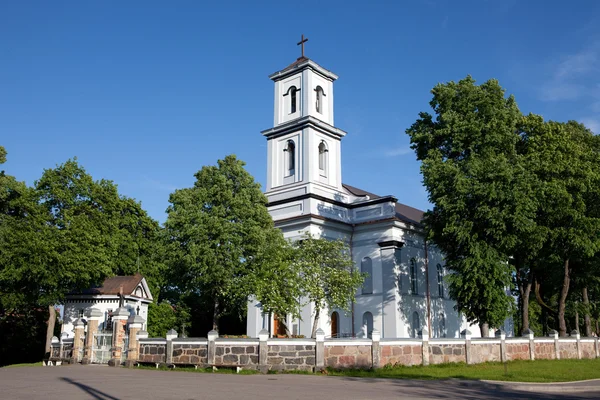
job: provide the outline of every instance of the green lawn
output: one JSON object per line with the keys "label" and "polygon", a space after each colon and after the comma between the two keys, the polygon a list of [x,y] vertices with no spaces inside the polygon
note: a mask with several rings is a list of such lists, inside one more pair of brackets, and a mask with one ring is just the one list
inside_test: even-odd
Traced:
{"label": "green lawn", "polygon": [[600,359],[583,360],[547,360],[525,361],[512,361],[505,364],[499,363],[489,363],[470,365],[462,364],[447,364],[407,367],[403,366],[395,367],[387,367],[375,370],[349,370],[337,371],[329,370],[327,375],[341,376],[406,379],[447,379],[452,378],[459,379],[513,381],[530,382],[564,382],[600,378]]}
{"label": "green lawn", "polygon": [[38,361],[40,362],[32,363],[28,363],[16,364],[8,365],[2,368],[10,368],[23,367],[42,366],[42,361]]}

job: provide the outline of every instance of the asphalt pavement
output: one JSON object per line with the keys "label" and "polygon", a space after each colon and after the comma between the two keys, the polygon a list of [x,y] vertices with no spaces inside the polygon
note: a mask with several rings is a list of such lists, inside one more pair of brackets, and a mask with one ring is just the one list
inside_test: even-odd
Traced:
{"label": "asphalt pavement", "polygon": [[202,400],[225,399],[259,400],[277,398],[306,400],[315,398],[329,400],[344,399],[492,399],[596,399],[600,398],[600,380],[563,384],[521,384],[498,382],[468,381],[455,379],[434,381],[334,377],[310,375],[243,375],[144,370],[95,366],[70,365],[72,366],[0,368],[0,399],[58,399],[63,400],[86,399],[104,400],[155,399]]}

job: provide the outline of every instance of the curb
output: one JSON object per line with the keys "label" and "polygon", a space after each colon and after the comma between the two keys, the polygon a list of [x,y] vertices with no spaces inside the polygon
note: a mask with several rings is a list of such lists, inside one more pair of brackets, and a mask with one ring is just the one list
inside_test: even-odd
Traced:
{"label": "curb", "polygon": [[530,392],[553,393],[597,392],[600,391],[600,379],[589,379],[591,380],[586,380],[566,382],[552,382],[548,383],[526,382],[497,381],[491,380],[482,380],[481,382],[494,385],[498,387],[507,388],[515,390]]}

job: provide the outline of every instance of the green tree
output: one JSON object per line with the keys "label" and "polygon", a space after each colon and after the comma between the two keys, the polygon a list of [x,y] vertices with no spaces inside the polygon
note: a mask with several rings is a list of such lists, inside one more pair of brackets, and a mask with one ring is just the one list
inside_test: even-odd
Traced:
{"label": "green tree", "polygon": [[[55,168],[46,170],[31,190],[18,185],[16,190],[8,191],[10,200],[8,210],[3,213],[0,234],[0,286],[10,294],[3,297],[3,303],[18,310],[34,307],[47,307],[49,312],[46,348],[47,353],[54,328],[55,314],[54,305],[61,303],[66,293],[83,289],[102,282],[107,277],[115,274],[133,272],[138,269],[141,273],[155,278],[160,276],[155,243],[158,239],[158,224],[149,218],[138,203],[119,195],[116,187],[112,182],[105,180],[96,181],[73,159]],[[158,288],[157,279],[148,281]]]}
{"label": "green tree", "polygon": [[323,238],[316,238],[308,235],[301,240],[294,242],[296,253],[294,257],[294,262],[300,277],[302,297],[305,301],[315,304],[315,316],[311,336],[315,338],[321,312],[325,306],[330,309],[338,308],[348,311],[355,298],[356,291],[364,281],[364,277],[354,268],[348,247],[342,240],[330,240]]}
{"label": "green tree", "polygon": [[497,81],[490,80],[478,86],[470,76],[460,81],[437,85],[432,91],[433,97],[430,104],[437,117],[422,111],[420,117],[407,131],[418,160],[422,162],[421,170],[433,209],[425,215],[424,223],[429,237],[445,254],[446,265],[453,273],[450,283],[451,296],[457,301],[457,307],[470,321],[479,323],[483,335],[487,334],[488,323],[497,326],[509,315],[512,298],[506,293],[511,280],[511,271],[507,264],[512,251],[519,242],[519,237],[535,228],[532,224],[535,208],[518,190],[519,186],[527,187],[527,181],[516,148],[518,141],[517,128],[521,115],[513,96],[507,97]]}
{"label": "green tree", "polygon": [[[566,123],[550,121],[544,122],[542,118],[537,116],[529,116],[529,122],[522,127],[526,145],[525,153],[528,159],[528,166],[537,176],[540,182],[538,194],[540,205],[536,216],[537,224],[547,229],[547,238],[544,249],[548,263],[545,267],[545,273],[561,274],[557,313],[559,334],[564,337],[567,332],[565,314],[574,261],[593,257],[600,248],[600,219],[594,208],[600,186],[600,175],[597,146],[597,138],[584,126],[573,121]],[[548,267],[554,267],[559,269],[548,271]]]}
{"label": "green tree", "polygon": [[245,164],[231,154],[218,162],[217,166],[205,166],[195,174],[196,180],[194,187],[178,190],[171,194],[167,220],[165,224],[167,243],[167,263],[175,278],[172,284],[182,293],[196,294],[212,300],[212,329],[218,329],[219,317],[226,313],[244,313],[248,298],[253,292],[253,274],[264,260],[263,255],[269,251],[269,241],[276,235],[274,225],[266,207],[266,198],[253,178],[244,168]]}
{"label": "green tree", "polygon": [[[267,245],[264,252],[260,255],[261,259],[251,278],[252,282],[251,286],[253,295],[260,303],[263,312],[270,315],[274,314],[280,316],[288,315],[296,319],[300,314],[303,281],[298,263],[293,260],[297,253],[292,245],[284,239],[280,231],[276,229],[269,232],[270,237],[267,241]],[[285,323],[285,318],[278,322],[284,325],[288,337],[290,335],[289,327]]]}

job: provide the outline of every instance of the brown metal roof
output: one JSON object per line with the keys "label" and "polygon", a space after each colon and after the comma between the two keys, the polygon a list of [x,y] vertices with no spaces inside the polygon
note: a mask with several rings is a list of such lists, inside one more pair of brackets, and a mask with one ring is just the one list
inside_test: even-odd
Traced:
{"label": "brown metal roof", "polygon": [[139,283],[142,281],[143,277],[139,272],[132,276],[117,276],[106,279],[101,287],[87,289],[82,291],[83,294],[117,295],[121,292],[121,288],[124,295],[132,295]]}
{"label": "brown metal roof", "polygon": [[[421,224],[424,215],[424,211],[415,208],[401,203],[396,202],[395,207],[396,217],[401,220],[412,223]],[[369,196],[370,199],[377,199],[383,197],[352,186],[351,185],[343,184],[343,187],[347,190],[352,194],[359,197]]]}
{"label": "brown metal roof", "polygon": [[299,57],[299,58],[282,70],[282,72],[285,71],[287,71],[294,68],[298,65],[304,62],[310,60],[306,57]]}

